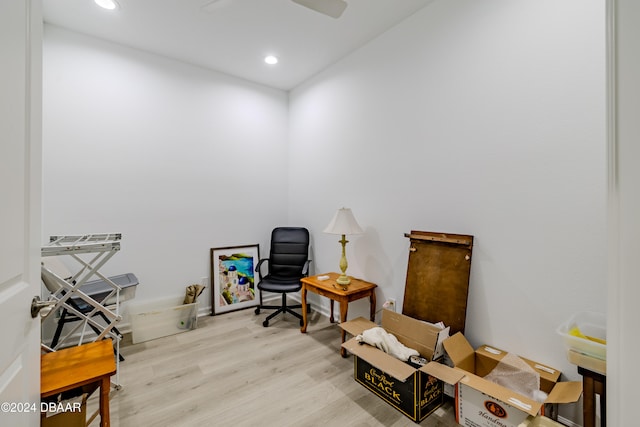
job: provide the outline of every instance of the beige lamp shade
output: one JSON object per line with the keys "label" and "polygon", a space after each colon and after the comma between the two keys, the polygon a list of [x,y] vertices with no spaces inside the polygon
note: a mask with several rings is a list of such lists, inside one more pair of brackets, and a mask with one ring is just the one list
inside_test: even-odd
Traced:
{"label": "beige lamp shade", "polygon": [[356,220],[350,208],[340,208],[336,213],[329,224],[324,230],[325,233],[342,235],[361,234],[364,232]]}

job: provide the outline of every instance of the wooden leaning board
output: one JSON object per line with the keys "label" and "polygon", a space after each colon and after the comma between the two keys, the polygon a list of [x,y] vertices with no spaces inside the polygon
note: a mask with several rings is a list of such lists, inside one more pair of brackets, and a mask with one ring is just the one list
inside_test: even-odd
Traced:
{"label": "wooden leaning board", "polygon": [[456,234],[420,231],[412,231],[404,236],[410,239],[409,257],[402,313],[414,318],[434,323],[442,321],[445,325],[451,327],[451,336],[457,332],[464,332],[473,241],[473,236]]}

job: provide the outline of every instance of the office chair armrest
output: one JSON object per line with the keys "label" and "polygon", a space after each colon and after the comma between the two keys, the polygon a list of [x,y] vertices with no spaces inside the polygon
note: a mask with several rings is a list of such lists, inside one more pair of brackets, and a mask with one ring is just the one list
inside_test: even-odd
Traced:
{"label": "office chair armrest", "polygon": [[309,266],[311,261],[310,259],[306,261],[303,267],[302,273],[304,277],[307,277],[309,272]]}
{"label": "office chair armrest", "polygon": [[255,271],[258,272],[260,280],[264,279],[263,278],[261,271],[261,266],[263,263],[264,262],[269,260],[269,258],[263,258],[262,260],[261,258],[256,266]]}

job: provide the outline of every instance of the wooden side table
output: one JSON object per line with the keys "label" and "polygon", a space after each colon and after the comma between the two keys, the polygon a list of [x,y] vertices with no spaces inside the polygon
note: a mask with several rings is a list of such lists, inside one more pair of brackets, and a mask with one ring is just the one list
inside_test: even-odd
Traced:
{"label": "wooden side table", "polygon": [[112,340],[106,339],[41,355],[41,398],[46,398],[69,390],[87,387],[100,388],[99,411],[101,422],[101,427],[108,427],[110,424],[109,405],[110,377],[116,373],[116,367]]}
{"label": "wooden side table", "polygon": [[[368,297],[370,301],[370,320],[374,322],[375,318],[376,300],[375,289],[378,285],[355,278],[351,277],[351,283],[345,287],[337,283],[338,273],[333,272],[325,274],[330,278],[325,280],[319,280],[317,275],[301,279],[302,284],[301,293],[303,324],[301,328],[301,333],[306,333],[307,325],[307,310],[306,295],[308,291],[326,297],[330,299],[330,322],[334,322],[334,301],[338,301],[340,305],[340,321],[344,323],[347,319],[348,306],[349,302]],[[346,336],[346,331],[342,329],[341,337],[344,344]],[[341,348],[341,356],[346,357],[346,350]]]}

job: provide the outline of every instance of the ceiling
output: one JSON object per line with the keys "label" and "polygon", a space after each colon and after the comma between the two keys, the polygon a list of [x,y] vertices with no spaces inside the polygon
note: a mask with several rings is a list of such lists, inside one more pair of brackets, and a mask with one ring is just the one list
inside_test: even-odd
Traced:
{"label": "ceiling", "polygon": [[[348,7],[338,19],[322,14],[289,0],[117,0],[119,7],[111,11],[100,8],[91,0],[43,0],[44,22],[75,31],[207,68],[280,89],[289,90],[374,38],[434,0],[347,0]],[[275,65],[264,64],[264,57],[269,54],[277,56],[280,62]]]}

